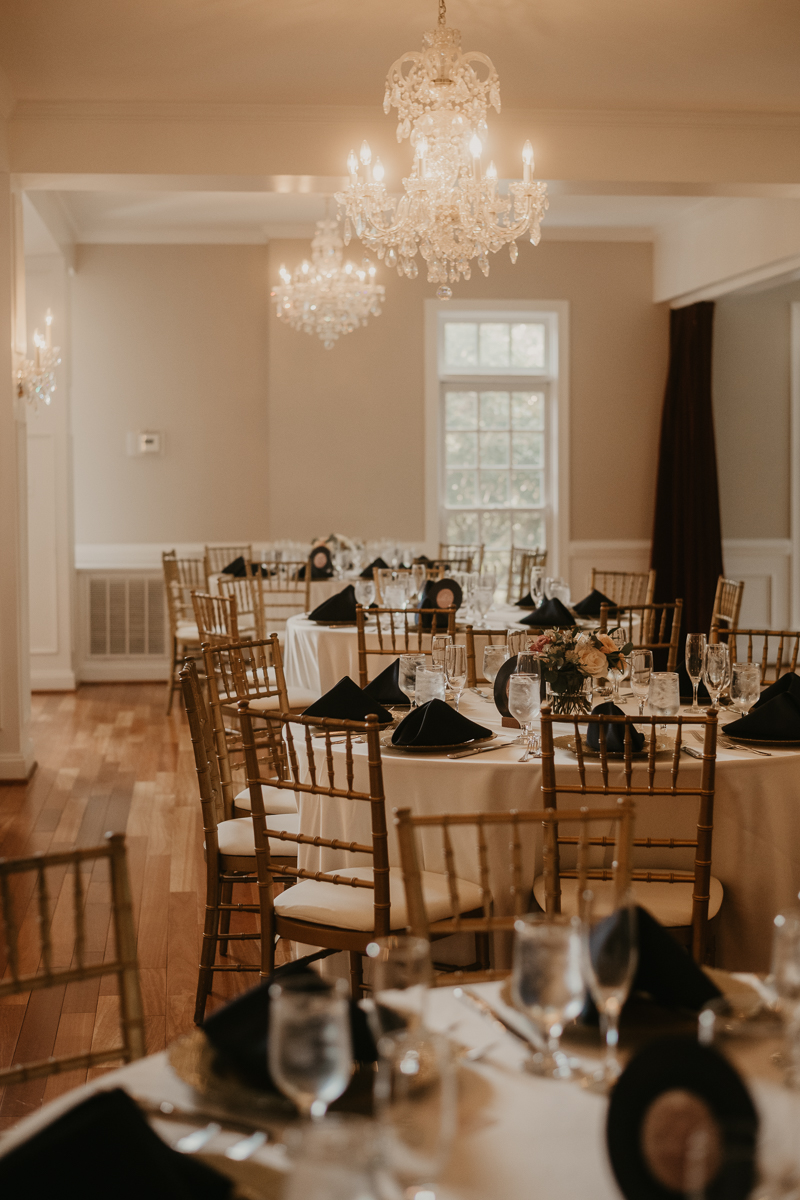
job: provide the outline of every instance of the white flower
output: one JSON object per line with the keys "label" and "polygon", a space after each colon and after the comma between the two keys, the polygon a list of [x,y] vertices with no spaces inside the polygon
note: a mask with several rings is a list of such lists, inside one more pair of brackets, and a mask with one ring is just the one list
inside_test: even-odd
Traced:
{"label": "white flower", "polygon": [[578,652],[581,666],[584,671],[589,675],[595,677],[600,677],[606,674],[608,667],[607,656],[600,650],[595,648],[589,644],[585,644],[579,648]]}

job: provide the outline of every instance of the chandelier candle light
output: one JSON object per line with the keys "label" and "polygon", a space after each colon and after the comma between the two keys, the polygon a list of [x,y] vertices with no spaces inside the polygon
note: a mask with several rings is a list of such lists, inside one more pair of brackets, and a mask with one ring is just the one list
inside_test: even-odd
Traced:
{"label": "chandelier candle light", "polygon": [[36,409],[41,400],[46,405],[50,405],[52,395],[56,389],[55,368],[61,363],[60,348],[52,346],[51,328],[53,320],[52,310],[48,309],[45,317],[46,333],[43,337],[37,328],[34,333],[34,360],[24,358],[16,372],[17,394],[20,399],[24,399]]}
{"label": "chandelier candle light", "polygon": [[404,194],[398,199],[385,191],[383,164],[363,141],[359,158],[365,174],[359,174],[359,160],[352,150],[347,161],[350,182],[336,197],[345,214],[344,243],[349,244],[353,228],[363,243],[400,274],[412,279],[418,275],[417,251],[427,263],[427,281],[441,284],[436,296],[448,300],[453,294],[447,284],[470,278],[473,258],[485,276],[489,274],[489,254],[508,244],[512,263],[517,261],[517,239],[527,234],[533,246],[540,242],[540,224],[548,205],[545,183],[533,180],[533,150],[529,140],[522,149],[523,180],[509,183],[509,197],[500,193],[495,163],[482,170],[483,140],[488,132],[486,113],[489,105],[500,112],[499,77],[489,57],[477,51],[462,53],[460,31],[446,26],[445,0],[439,0],[438,28],[423,35],[423,51],[406,53],[391,66],[387,78],[383,110],[398,109],[397,140],[409,138],[414,154],[410,177],[402,179]]}
{"label": "chandelier candle light", "polygon": [[311,263],[305,261],[293,276],[283,264],[280,269],[281,282],[270,294],[276,305],[278,317],[298,331],[319,335],[327,349],[331,349],[338,338],[366,324],[369,316],[379,317],[385,296],[385,288],[375,282],[376,268],[365,259],[363,268],[358,268],[351,262],[343,263],[343,242],[339,232],[339,221],[327,218],[317,223],[317,232],[311,244]]}

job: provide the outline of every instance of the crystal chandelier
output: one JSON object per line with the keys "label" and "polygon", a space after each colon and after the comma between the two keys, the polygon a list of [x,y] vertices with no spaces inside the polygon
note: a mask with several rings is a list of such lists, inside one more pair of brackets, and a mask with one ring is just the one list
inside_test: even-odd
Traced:
{"label": "crystal chandelier", "polygon": [[380,315],[386,289],[375,282],[376,268],[365,260],[363,268],[358,268],[351,262],[343,263],[343,243],[338,220],[326,218],[316,224],[317,231],[311,245],[311,263],[305,260],[293,276],[282,264],[280,271],[282,283],[272,290],[271,297],[275,301],[278,317],[299,331],[318,335],[323,341],[326,349],[331,349],[338,338],[366,324],[369,317]]}
{"label": "crystal chandelier", "polygon": [[34,360],[24,358],[16,371],[17,394],[20,399],[24,399],[37,410],[40,401],[46,405],[50,405],[52,395],[56,389],[55,368],[61,363],[60,348],[52,346],[51,329],[53,318],[52,311],[48,309],[45,318],[46,336],[42,336],[37,328],[34,333]]}
{"label": "crystal chandelier", "polygon": [[445,0],[439,0],[438,28],[423,35],[423,51],[406,53],[391,66],[387,78],[383,110],[398,109],[397,140],[408,138],[415,153],[410,176],[402,180],[404,193],[399,199],[386,193],[383,166],[378,157],[373,164],[369,145],[364,141],[359,156],[366,173],[359,175],[359,162],[352,150],[348,158],[349,183],[336,197],[345,214],[344,244],[349,244],[353,228],[367,247],[411,280],[419,274],[415,257],[418,251],[426,262],[428,281],[442,285],[436,295],[445,300],[453,295],[447,283],[470,278],[472,258],[486,276],[489,272],[489,254],[508,244],[512,263],[517,261],[517,239],[528,233],[533,246],[540,241],[540,223],[548,206],[545,183],[532,180],[533,150],[529,140],[522,149],[523,180],[509,183],[509,197],[499,193],[496,167],[491,161],[484,173],[481,163],[488,105],[500,112],[499,78],[489,57],[479,52],[462,53],[460,31],[446,26]]}

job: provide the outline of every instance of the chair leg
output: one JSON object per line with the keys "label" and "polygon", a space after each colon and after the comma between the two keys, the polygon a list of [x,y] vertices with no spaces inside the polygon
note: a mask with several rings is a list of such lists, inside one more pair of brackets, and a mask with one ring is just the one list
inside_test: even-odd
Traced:
{"label": "chair leg", "polygon": [[349,954],[350,985],[352,998],[357,1001],[363,997],[363,962],[361,953],[352,951]]}
{"label": "chair leg", "polygon": [[207,887],[207,896],[198,980],[194,1018],[195,1024],[199,1025],[203,1022],[207,997],[211,990],[213,981],[213,967],[215,959],[218,936],[220,913],[219,907],[220,897],[220,885],[218,880],[213,881],[209,880]]}
{"label": "chair leg", "polygon": [[276,937],[274,923],[274,913],[271,896],[271,889],[274,885],[274,881],[260,881],[258,885],[258,895],[261,941],[261,969],[260,974],[262,979],[267,978],[275,970],[275,953]]}
{"label": "chair leg", "polygon": [[178,686],[177,673],[179,664],[178,655],[177,639],[173,637],[172,642],[172,658],[170,672],[170,678],[168,686],[168,693],[166,709],[167,716],[171,711],[174,693]]}
{"label": "chair leg", "polygon": [[479,932],[475,934],[475,942],[476,958],[480,966],[481,970],[490,970],[490,947],[489,934],[484,932]]}
{"label": "chair leg", "polygon": [[[221,910],[219,924],[220,954],[227,957],[228,951],[228,942],[225,938],[225,934],[229,933],[230,927],[231,913],[230,909]],[[233,883],[229,881],[221,883],[221,903],[228,904],[232,903],[232,895]]]}

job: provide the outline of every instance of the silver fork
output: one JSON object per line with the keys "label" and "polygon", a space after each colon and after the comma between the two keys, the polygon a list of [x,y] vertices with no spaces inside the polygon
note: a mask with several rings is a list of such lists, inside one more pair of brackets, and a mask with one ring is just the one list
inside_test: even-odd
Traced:
{"label": "silver fork", "polygon": [[[726,737],[718,734],[717,741],[718,745],[726,749],[740,750],[767,757],[772,756],[771,752],[765,751],[737,743]],[[704,740],[704,736],[692,730],[692,736],[702,743]]]}

